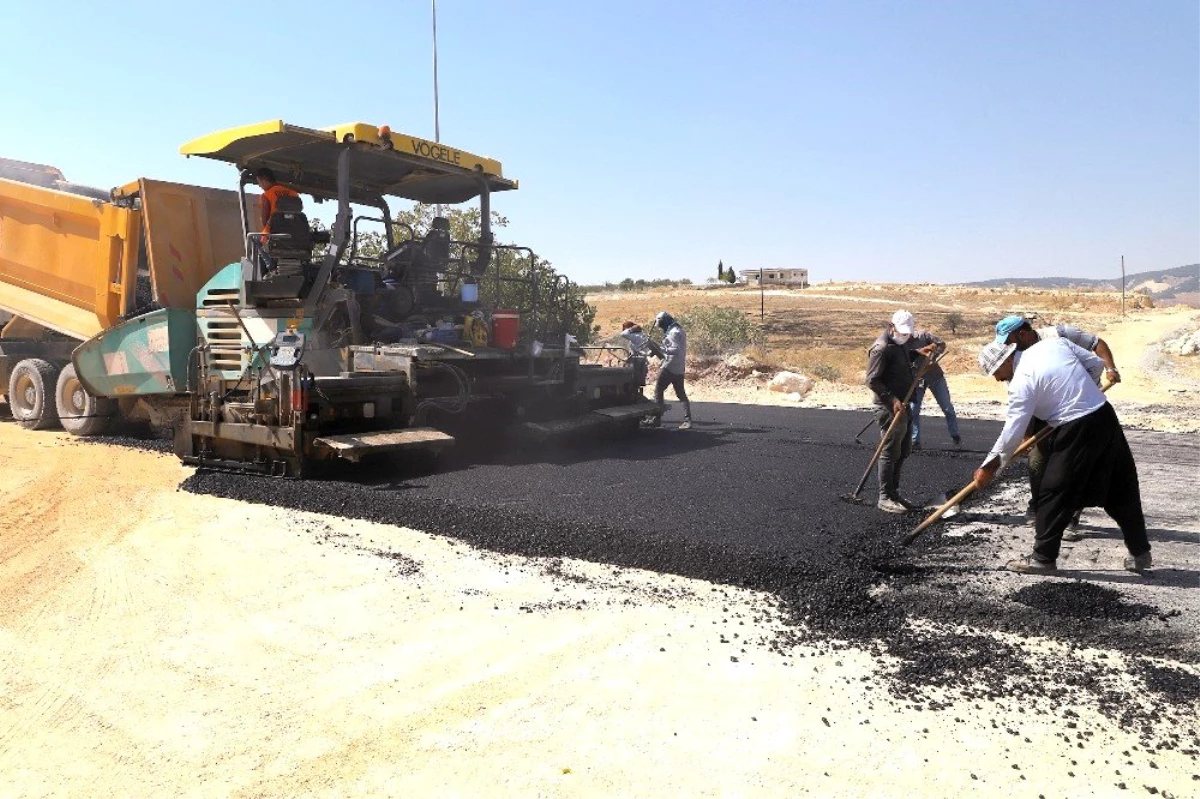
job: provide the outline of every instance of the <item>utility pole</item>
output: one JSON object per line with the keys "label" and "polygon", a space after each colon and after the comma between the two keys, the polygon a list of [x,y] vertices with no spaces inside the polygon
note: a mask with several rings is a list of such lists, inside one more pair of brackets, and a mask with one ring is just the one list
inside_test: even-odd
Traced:
{"label": "utility pole", "polygon": [[765,294],[763,269],[760,265],[758,272],[758,278],[760,286],[760,323],[765,324]]}
{"label": "utility pole", "polygon": [[1121,314],[1124,318],[1126,311],[1126,303],[1125,299],[1126,287],[1126,283],[1125,262],[1123,254],[1121,257]]}

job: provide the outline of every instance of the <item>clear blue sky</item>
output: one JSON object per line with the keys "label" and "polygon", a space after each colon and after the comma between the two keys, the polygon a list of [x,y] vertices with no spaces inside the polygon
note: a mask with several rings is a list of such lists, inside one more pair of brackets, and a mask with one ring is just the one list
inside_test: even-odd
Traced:
{"label": "clear blue sky", "polygon": [[[808,267],[813,281],[857,279],[952,282],[1010,276],[1115,276],[1123,254],[1130,273],[1200,262],[1200,14],[1195,0],[1035,0],[751,2],[612,0],[602,3],[441,0],[438,7],[442,141],[501,161],[522,189],[495,197],[494,207],[512,220],[503,237],[531,246],[577,282],[663,277],[704,279],[717,265]],[[141,175],[213,186],[233,186],[233,168],[177,155],[180,143],[214,130],[277,117],[314,128],[357,119],[433,138],[429,0],[366,2],[80,3],[4,3],[0,75],[4,76],[0,156],[55,164],[73,181],[108,187]]]}

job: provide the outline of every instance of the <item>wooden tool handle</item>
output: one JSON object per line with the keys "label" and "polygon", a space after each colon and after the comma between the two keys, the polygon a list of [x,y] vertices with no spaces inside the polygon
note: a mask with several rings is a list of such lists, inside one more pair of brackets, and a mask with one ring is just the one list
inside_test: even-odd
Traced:
{"label": "wooden tool handle", "polygon": [[880,456],[885,444],[899,420],[908,413],[908,405],[914,391],[927,369],[940,359],[940,353],[925,362],[918,370],[904,398],[901,402],[902,406],[900,414],[893,414],[892,421],[880,441],[859,483],[851,496],[857,498],[863,489],[876,462]]}

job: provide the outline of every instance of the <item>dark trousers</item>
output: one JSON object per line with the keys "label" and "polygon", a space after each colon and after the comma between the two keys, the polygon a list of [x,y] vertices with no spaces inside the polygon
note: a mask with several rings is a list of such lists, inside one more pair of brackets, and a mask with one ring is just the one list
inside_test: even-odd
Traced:
{"label": "dark trousers", "polygon": [[1127,548],[1131,555],[1140,555],[1150,550],[1141,500],[1136,467],[1131,451],[1112,406],[1107,404],[1083,418],[1062,425],[1045,439],[1046,457],[1036,498],[1037,511],[1034,553],[1039,561],[1056,561],[1060,551],[1062,535],[1076,512],[1086,507],[1102,507],[1120,528]]}
{"label": "dark trousers", "polygon": [[[1030,511],[1036,511],[1038,495],[1040,491],[1041,481],[1045,468],[1048,455],[1048,441],[1044,439],[1029,452],[1028,461],[1031,494],[1029,504]],[[1033,418],[1025,433],[1025,437],[1027,438],[1035,435],[1047,426],[1046,422],[1040,419]]]}
{"label": "dark trousers", "polygon": [[893,414],[890,407],[878,407],[875,413],[876,419],[884,445],[878,462],[877,471],[880,498],[893,498],[897,496],[903,462],[910,455],[912,447],[912,423],[910,414],[905,413],[903,419],[898,422],[888,435],[887,431],[892,422]]}
{"label": "dark trousers", "polygon": [[655,401],[659,406],[664,405],[664,394],[668,386],[673,387],[676,397],[684,404],[685,418],[691,420],[690,403],[688,399],[684,385],[684,375],[673,373],[664,368],[659,370],[655,388]]}

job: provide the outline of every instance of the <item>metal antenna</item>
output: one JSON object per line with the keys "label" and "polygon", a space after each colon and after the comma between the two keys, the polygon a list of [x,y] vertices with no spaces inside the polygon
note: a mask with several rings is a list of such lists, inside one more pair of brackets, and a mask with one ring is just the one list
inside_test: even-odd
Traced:
{"label": "metal antenna", "polygon": [[[432,6],[432,29],[433,85],[434,108],[435,142],[440,143],[440,122],[438,80],[437,30],[437,0],[431,0]],[[442,213],[441,203],[435,205],[435,214],[440,217]]]}
{"label": "metal antenna", "polygon": [[432,4],[432,32],[433,86],[434,108],[435,138],[435,142],[440,143],[439,95],[438,90],[438,65],[437,42],[437,13],[436,15],[437,4],[436,0],[431,0]]}

